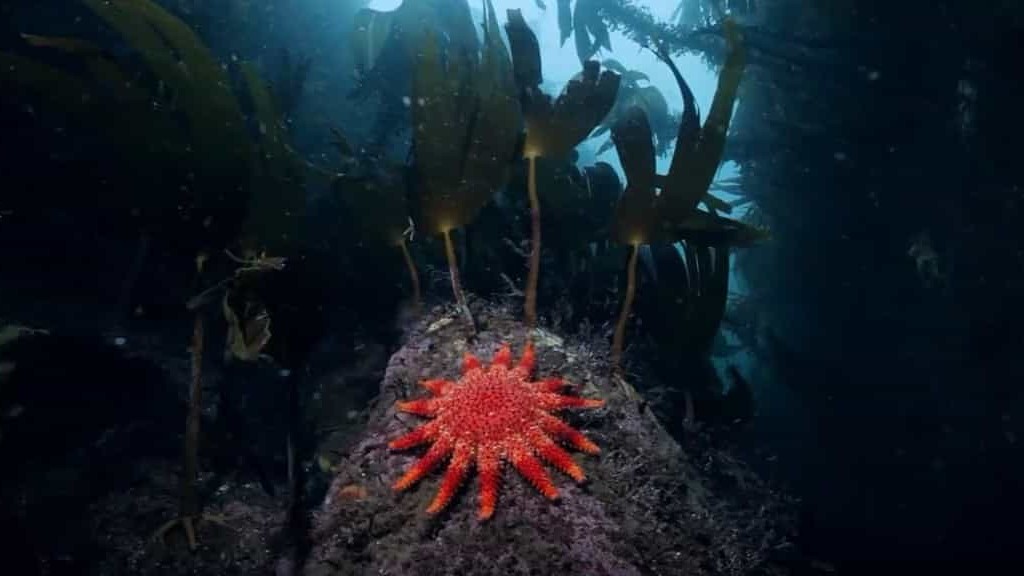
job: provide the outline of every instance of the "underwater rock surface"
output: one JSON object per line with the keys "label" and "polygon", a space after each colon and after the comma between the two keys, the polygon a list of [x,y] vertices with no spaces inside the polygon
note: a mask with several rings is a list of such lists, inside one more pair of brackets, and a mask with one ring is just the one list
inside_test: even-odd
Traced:
{"label": "underwater rock surface", "polygon": [[537,334],[537,379],[558,375],[577,387],[578,395],[606,399],[604,409],[561,412],[560,417],[601,446],[598,457],[572,452],[589,479],[583,486],[545,464],[562,497],[557,503],[547,500],[510,466],[504,465],[495,515],[488,521],[477,520],[478,475],[473,469],[449,507],[434,518],[424,512],[440,484],[440,469],[406,492],[394,493],[391,486],[424,450],[391,451],[386,444],[425,420],[395,411],[395,401],[427,395],[417,382],[427,378],[458,379],[462,356],[467,350],[487,361],[503,342],[511,343],[515,357],[521,353],[527,331],[509,312],[487,305],[473,310],[480,329],[475,336],[462,318],[436,309],[409,328],[403,346],[391,358],[364,433],[350,445],[321,506],[314,513],[313,548],[304,568],[310,576],[350,574],[455,575],[568,574],[603,575],[684,574],[781,574],[792,531],[791,508],[741,463],[696,434],[682,447],[638,400],[631,386],[612,377],[606,342],[566,341],[542,330]]}

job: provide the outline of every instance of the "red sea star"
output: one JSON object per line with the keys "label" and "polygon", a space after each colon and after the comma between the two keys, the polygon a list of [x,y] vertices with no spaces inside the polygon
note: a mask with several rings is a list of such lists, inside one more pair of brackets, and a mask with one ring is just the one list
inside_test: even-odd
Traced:
{"label": "red sea star", "polygon": [[479,517],[486,520],[493,514],[498,493],[501,461],[508,461],[541,493],[553,500],[558,498],[558,491],[535,454],[579,482],[586,480],[582,468],[551,437],[557,438],[585,453],[598,454],[600,449],[580,432],[550,413],[563,408],[598,408],[605,401],[557,394],[566,385],[561,378],[550,378],[537,382],[529,381],[535,362],[533,346],[528,343],[519,363],[513,367],[511,350],[505,343],[495,355],[490,366],[482,366],[477,358],[467,352],[462,363],[462,378],[457,382],[442,380],[426,380],[421,383],[434,397],[396,403],[398,410],[434,419],[389,443],[391,449],[402,450],[426,443],[433,445],[392,487],[397,491],[405,490],[420,480],[451,454],[451,460],[437,494],[426,512],[436,514],[449,503],[475,461],[480,476]]}

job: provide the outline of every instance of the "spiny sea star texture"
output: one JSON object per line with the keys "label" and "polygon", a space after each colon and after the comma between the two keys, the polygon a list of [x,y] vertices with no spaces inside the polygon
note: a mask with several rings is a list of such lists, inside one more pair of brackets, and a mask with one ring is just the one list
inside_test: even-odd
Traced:
{"label": "spiny sea star texture", "polygon": [[558,394],[565,384],[561,378],[550,378],[535,382],[529,379],[534,369],[535,357],[532,345],[527,344],[521,359],[515,366],[509,346],[505,343],[494,356],[490,365],[485,367],[473,354],[466,353],[462,363],[462,376],[458,382],[434,379],[420,382],[431,393],[432,397],[397,403],[397,410],[433,419],[389,443],[391,449],[402,450],[429,443],[431,448],[392,487],[400,492],[415,484],[451,455],[451,460],[434,499],[426,511],[434,515],[446,507],[475,462],[480,477],[479,518],[486,519],[493,515],[498,493],[502,462],[507,461],[546,497],[553,500],[558,498],[558,491],[537,457],[541,458],[579,482],[585,481],[584,472],[568,453],[553,440],[558,439],[585,453],[598,454],[600,448],[581,433],[553,415],[554,411],[567,408],[596,408],[604,405],[604,400]]}

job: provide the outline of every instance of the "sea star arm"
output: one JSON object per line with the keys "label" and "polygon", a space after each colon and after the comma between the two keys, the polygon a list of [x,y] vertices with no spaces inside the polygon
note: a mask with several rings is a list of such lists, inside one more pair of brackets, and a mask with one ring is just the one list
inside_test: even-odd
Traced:
{"label": "sea star arm", "polygon": [[443,395],[449,392],[455,383],[447,380],[439,379],[428,379],[420,382],[421,386],[437,396]]}
{"label": "sea star arm", "polygon": [[549,378],[536,382],[531,382],[530,386],[539,392],[546,393],[552,393],[560,391],[566,385],[564,380],[560,378],[556,378]]}
{"label": "sea star arm", "polygon": [[466,477],[473,458],[473,448],[464,442],[458,442],[455,447],[451,462],[447,469],[439,489],[433,501],[427,509],[427,514],[435,514],[441,511],[450,501]]}
{"label": "sea star arm", "polygon": [[568,396],[547,392],[537,394],[539,404],[543,409],[551,411],[567,408],[597,408],[604,405],[604,401],[600,399],[584,398],[576,396]]}
{"label": "sea star arm", "polygon": [[495,509],[500,482],[501,453],[499,447],[492,445],[485,445],[478,448],[477,463],[480,481],[479,504],[479,519],[489,519],[493,514]]}
{"label": "sea star arm", "polygon": [[404,435],[389,442],[389,448],[396,450],[405,450],[432,441],[437,437],[440,426],[438,421],[434,420],[416,428]]}
{"label": "sea star arm", "polygon": [[521,438],[516,438],[510,443],[509,452],[509,457],[512,464],[532,485],[546,497],[552,500],[557,499],[559,495],[557,489],[548,475],[544,470],[542,464],[531,452],[525,440]]}
{"label": "sea star arm", "polygon": [[600,453],[600,448],[579,431],[573,428],[556,417],[549,414],[544,414],[539,417],[539,422],[542,429],[550,435],[563,440],[580,451],[591,454],[596,454]]}
{"label": "sea star arm", "polygon": [[528,342],[520,360],[517,367],[527,375],[531,374],[534,370],[536,359],[533,344]]}
{"label": "sea star arm", "polygon": [[465,374],[474,369],[480,368],[481,364],[480,360],[472,354],[467,352],[463,357],[462,366],[462,373]]}
{"label": "sea star arm", "polygon": [[500,365],[511,369],[512,359],[512,355],[510,347],[507,343],[501,346],[494,356],[491,363],[494,366]]}
{"label": "sea star arm", "polygon": [[399,411],[428,417],[433,416],[437,413],[439,406],[437,399],[433,398],[425,398],[409,401],[402,401],[397,403],[396,407]]}
{"label": "sea star arm", "polygon": [[423,457],[414,464],[393,486],[394,491],[401,491],[406,489],[420,480],[436,467],[442,461],[443,461],[452,450],[450,442],[442,438],[435,442]]}
{"label": "sea star arm", "polygon": [[569,453],[564,450],[548,437],[545,433],[538,429],[529,433],[528,440],[533,449],[546,461],[578,482],[583,482],[585,479],[585,475],[582,469],[572,458]]}

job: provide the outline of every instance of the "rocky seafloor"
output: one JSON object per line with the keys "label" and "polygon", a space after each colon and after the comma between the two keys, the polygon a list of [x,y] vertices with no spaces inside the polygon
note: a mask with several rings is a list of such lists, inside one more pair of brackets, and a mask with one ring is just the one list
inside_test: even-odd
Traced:
{"label": "rocky seafloor", "polygon": [[[307,377],[305,418],[316,439],[305,464],[311,521],[306,550],[296,555],[296,534],[289,533],[280,378],[273,363],[231,374],[215,361],[206,366],[199,492],[204,514],[217,520],[198,523],[198,549],[189,551],[182,531],[175,527],[164,540],[153,535],[177,514],[183,405],[189,378],[187,355],[167,354],[167,347],[129,335],[119,348],[87,349],[65,363],[37,363],[44,373],[23,372],[7,389],[24,410],[4,428],[3,458],[25,463],[4,473],[2,523],[19,531],[5,565],[17,574],[370,575],[616,575],[785,574],[800,561],[792,542],[795,506],[760,480],[747,466],[699,432],[672,437],[629,382],[612,376],[606,338],[562,338],[546,330],[536,330],[537,377],[561,376],[574,385],[577,394],[607,400],[603,409],[561,412],[561,416],[600,446],[601,455],[572,454],[589,478],[582,486],[549,467],[562,498],[549,502],[508,465],[503,471],[496,513],[487,521],[477,520],[477,480],[473,471],[447,509],[434,518],[424,512],[441,479],[439,470],[406,492],[395,493],[390,486],[423,451],[392,452],[386,443],[423,420],[394,410],[395,400],[425,395],[418,382],[426,378],[457,379],[462,355],[468,350],[487,360],[504,341],[520,354],[528,332],[512,311],[483,301],[473,301],[476,330],[450,308],[437,307],[408,324],[393,354],[371,339],[358,344],[341,365],[333,343],[323,345],[326,358]],[[67,381],[84,372],[94,381],[77,396],[53,395],[45,383]],[[52,348],[42,347],[38,357],[52,356]],[[77,428],[54,426],[75,420]],[[38,389],[35,399],[21,393]]]}
{"label": "rocky seafloor", "polygon": [[631,384],[613,375],[604,342],[571,341],[539,329],[533,337],[537,350],[537,376],[558,375],[575,385],[581,395],[606,399],[604,409],[564,413],[564,418],[602,447],[600,456],[573,455],[589,477],[583,486],[549,468],[561,494],[559,502],[548,501],[507,465],[504,470],[496,514],[486,522],[477,519],[475,476],[471,475],[460,493],[442,514],[430,517],[424,512],[441,479],[438,471],[407,492],[396,493],[389,487],[422,452],[400,453],[389,450],[386,443],[423,421],[419,417],[395,412],[395,401],[424,394],[417,381],[427,378],[457,379],[461,357],[467,350],[487,359],[506,341],[518,355],[528,334],[524,326],[501,309],[476,310],[477,332],[460,315],[436,313],[420,320],[407,332],[403,347],[391,356],[365,431],[348,446],[323,503],[315,513],[314,546],[305,568],[308,575],[534,575],[765,574],[786,573],[783,559],[790,546],[792,511],[788,504],[728,453],[714,449],[696,434],[682,447],[638,400]]}

